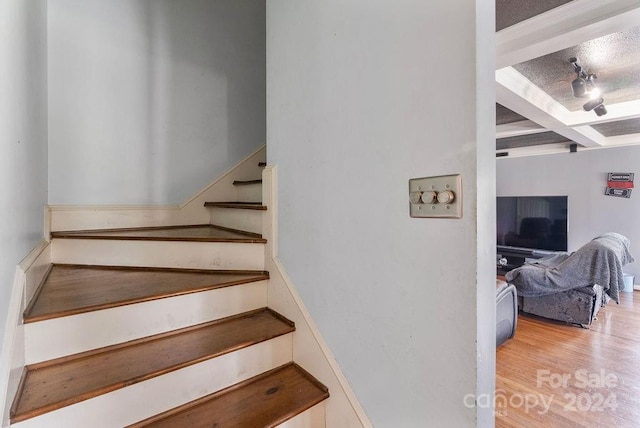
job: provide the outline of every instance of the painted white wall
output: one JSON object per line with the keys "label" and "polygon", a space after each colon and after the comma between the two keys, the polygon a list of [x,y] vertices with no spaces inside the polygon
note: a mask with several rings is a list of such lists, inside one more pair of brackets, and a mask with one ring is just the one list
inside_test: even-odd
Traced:
{"label": "painted white wall", "polygon": [[[462,401],[466,394],[493,392],[495,332],[495,203],[494,180],[493,3],[481,1],[453,5],[445,0],[378,2],[363,0],[268,1],[267,6],[267,136],[268,161],[279,168],[279,254],[283,264],[370,419],[375,427],[493,426],[492,409],[467,409]],[[408,212],[408,181],[411,177],[462,173],[464,199],[462,219],[410,219]]]}
{"label": "painted white wall", "polygon": [[0,425],[7,426],[9,401],[5,398],[11,397],[16,388],[20,373],[18,368],[24,360],[24,343],[22,330],[16,327],[23,307],[22,294],[25,275],[17,266],[43,238],[43,209],[47,202],[47,132],[46,25],[47,5],[46,0],[25,1],[21,0],[2,0],[0,5],[0,342],[2,347],[0,351]]}
{"label": "painted white wall", "polygon": [[168,0],[49,0],[48,28],[49,128],[49,203],[64,205],[128,205],[173,204],[183,202],[265,142],[265,2],[256,0],[184,0],[179,2]]}
{"label": "painted white wall", "polygon": [[[497,158],[497,196],[508,196],[568,195],[568,251],[574,251],[598,235],[607,232],[618,232],[628,237],[631,241],[631,250],[637,260],[623,269],[636,276],[640,276],[640,224],[637,219],[640,214],[640,196],[637,189],[632,191],[631,199],[604,196],[608,172],[633,172],[640,175],[640,146],[625,147],[579,151],[575,153],[567,153],[516,158]],[[636,175],[636,184],[640,176]]]}
{"label": "painted white wall", "polygon": [[331,393],[326,403],[326,424],[322,426],[346,428],[370,428],[372,425],[326,343],[300,296],[281,263],[278,254],[278,190],[277,167],[269,164],[262,172],[262,202],[270,208],[263,214],[263,236],[267,241],[265,248],[265,268],[270,274],[268,285],[268,306],[295,323],[296,329],[293,339],[293,360],[302,366],[325,385]]}
{"label": "painted white wall", "polygon": [[46,26],[47,4],[45,0],[24,1],[20,0],[3,0],[0,4],[0,206],[0,324],[0,344],[2,339],[14,275],[17,265],[42,240],[44,207],[47,203],[47,133]]}

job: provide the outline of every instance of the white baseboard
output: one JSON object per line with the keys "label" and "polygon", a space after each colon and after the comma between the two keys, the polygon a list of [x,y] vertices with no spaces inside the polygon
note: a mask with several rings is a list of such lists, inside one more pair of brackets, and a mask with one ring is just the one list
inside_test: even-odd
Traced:
{"label": "white baseboard", "polygon": [[24,365],[24,332],[21,325],[21,315],[24,308],[22,304],[22,291],[24,288],[24,273],[18,268],[16,268],[5,328],[2,350],[0,357],[0,398],[2,405],[2,427],[8,427],[11,404],[19,385],[22,368]]}
{"label": "white baseboard", "polygon": [[50,244],[43,239],[16,268],[8,310],[0,360],[0,412],[0,425],[4,427],[9,426],[9,410],[18,387],[23,368],[25,364],[25,334],[22,322],[22,314],[28,302],[48,271],[51,260]]}
{"label": "white baseboard", "polygon": [[326,403],[326,426],[331,427],[353,428],[357,427],[370,428],[371,424],[345,377],[291,281],[277,255],[278,230],[277,225],[277,171],[275,166],[267,166],[263,172],[263,203],[270,208],[264,213],[263,237],[267,239],[265,262],[266,268],[270,273],[268,297],[269,307],[295,322],[296,328],[293,341],[293,360],[302,366],[329,388],[330,396]]}
{"label": "white baseboard", "polygon": [[51,218],[50,230],[53,232],[58,231],[106,229],[176,225],[201,224],[207,223],[207,214],[203,209],[200,213],[196,210],[183,209],[179,206],[50,206]]}
{"label": "white baseboard", "polygon": [[44,220],[47,226],[44,230],[57,231],[103,229],[198,224],[209,223],[209,209],[204,207],[204,201],[234,201],[237,197],[237,190],[232,184],[234,180],[246,180],[255,178],[261,173],[257,163],[264,161],[266,157],[266,146],[263,145],[205,187],[194,196],[180,205],[152,206],[75,206],[53,205],[48,207],[50,214],[50,220]]}

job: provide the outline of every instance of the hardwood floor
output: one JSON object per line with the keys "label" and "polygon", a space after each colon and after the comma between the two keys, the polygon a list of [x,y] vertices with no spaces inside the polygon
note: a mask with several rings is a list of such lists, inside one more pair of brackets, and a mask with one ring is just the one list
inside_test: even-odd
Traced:
{"label": "hardwood floor", "polygon": [[520,313],[515,337],[497,350],[496,385],[496,427],[640,427],[640,292],[636,291],[632,293],[621,293],[621,303],[617,305],[612,301],[598,313],[598,317],[589,330]]}

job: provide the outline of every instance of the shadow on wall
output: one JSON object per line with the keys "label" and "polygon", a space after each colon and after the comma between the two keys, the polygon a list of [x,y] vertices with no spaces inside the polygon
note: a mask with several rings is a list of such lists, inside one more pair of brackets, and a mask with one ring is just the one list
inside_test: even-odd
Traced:
{"label": "shadow on wall", "polygon": [[[149,46],[149,76],[148,81],[149,137],[147,151],[159,154],[147,172],[149,183],[162,183],[170,195],[180,194],[183,189],[195,181],[203,186],[216,177],[210,175],[212,170],[223,172],[253,150],[263,144],[266,133],[265,95],[265,3],[252,0],[228,1],[194,0],[177,2],[169,1],[146,0],[144,4]],[[158,153],[156,149],[158,145],[166,147],[165,151]]]}
{"label": "shadow on wall", "polygon": [[265,20],[265,2],[252,0],[133,0],[119,1],[89,0],[51,0],[48,7],[49,89],[50,203],[83,205],[172,204],[184,202],[244,157],[264,144],[266,131]]}

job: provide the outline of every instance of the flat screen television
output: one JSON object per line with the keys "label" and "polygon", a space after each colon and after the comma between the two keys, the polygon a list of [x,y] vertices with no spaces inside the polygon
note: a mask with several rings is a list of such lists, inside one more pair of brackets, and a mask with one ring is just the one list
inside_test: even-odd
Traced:
{"label": "flat screen television", "polygon": [[497,197],[497,244],[499,248],[507,247],[531,250],[562,251],[567,251],[567,230],[568,196],[519,196],[517,197]]}

